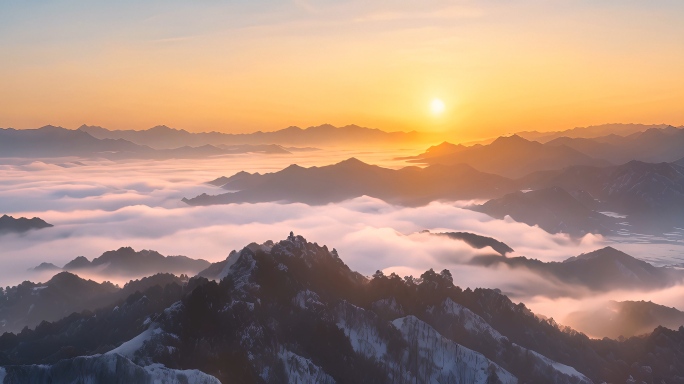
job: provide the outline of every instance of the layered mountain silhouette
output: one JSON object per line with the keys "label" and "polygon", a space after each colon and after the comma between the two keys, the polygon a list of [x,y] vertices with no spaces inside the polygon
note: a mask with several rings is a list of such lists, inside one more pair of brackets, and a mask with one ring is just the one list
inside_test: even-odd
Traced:
{"label": "layered mountain silhouette", "polygon": [[219,282],[198,277],[181,286],[174,282],[163,287],[157,286],[132,294],[127,299],[91,312],[80,313],[15,334],[0,335],[0,364],[8,382],[37,382],[48,376],[54,381],[68,381],[76,375],[83,380],[113,381],[225,383],[278,382],[426,382],[517,383],[521,382],[572,383],[626,382],[630,380],[675,382],[684,368],[683,333],[659,327],[647,335],[622,341],[608,339],[596,340],[533,314],[522,304],[516,304],[494,289],[460,289],[449,271],[427,271],[418,278],[403,278],[378,272],[370,280],[350,270],[335,252],[292,234],[287,239],[261,247],[247,247],[234,254],[234,261]]}
{"label": "layered mountain silhouette", "polygon": [[130,295],[138,291],[143,291],[151,287],[158,286],[163,287],[171,283],[181,284],[181,279],[171,274],[157,274],[127,283],[122,289],[108,282],[99,283],[81,278],[74,274],[67,272],[60,272],[44,283],[33,283],[26,281],[16,286],[1,290],[0,311],[0,332],[17,332],[26,327],[32,328],[44,321],[54,321],[65,317],[75,312],[79,312],[101,308],[125,299]]}
{"label": "layered mountain silhouette", "polygon": [[336,127],[329,124],[304,128],[294,126],[271,132],[258,131],[253,133],[235,134],[216,132],[208,132],[192,133],[182,129],[176,129],[165,126],[158,126],[145,130],[110,130],[100,127],[83,125],[78,129],[100,139],[123,139],[138,144],[160,149],[174,148],[186,145],[194,146],[213,145],[275,144],[301,146],[349,146],[353,147],[366,146],[375,147],[379,146],[412,144],[428,142],[428,135],[414,131],[408,132],[387,132],[380,130],[351,125]]}
{"label": "layered mountain silhouette", "polygon": [[543,133],[522,132],[508,137],[500,137],[485,145],[479,144],[470,146],[456,145],[445,142],[439,145],[428,148],[424,153],[414,157],[406,158],[412,161],[429,164],[468,164],[479,170],[514,178],[518,178],[537,171],[556,170],[572,166],[603,166],[626,163],[633,160],[656,163],[678,161],[684,157],[684,127],[679,128],[663,125],[653,126],[617,124],[576,129],[547,135]]}
{"label": "layered mountain silhouette", "polygon": [[[66,264],[61,270],[77,273],[90,273],[102,276],[131,277],[146,276],[158,273],[185,274],[193,275],[206,268],[211,264],[207,261],[202,259],[194,259],[183,256],[165,256],[153,250],[146,250],[136,251],[130,247],[122,247],[117,250],[108,251],[90,261],[85,256],[79,256]],[[33,269],[37,271],[46,270],[52,270],[57,267],[50,263],[43,263]]]}
{"label": "layered mountain silhouette", "polygon": [[529,140],[537,141],[542,143],[546,143],[558,138],[571,138],[592,139],[597,138],[604,139],[612,137],[617,138],[631,135],[646,131],[650,129],[655,129],[669,131],[676,129],[682,129],[683,127],[676,127],[665,124],[655,124],[651,125],[639,124],[631,124],[613,123],[584,127],[580,127],[559,131],[546,132],[532,131],[523,131],[515,133]]}
{"label": "layered mountain silhouette", "polygon": [[[353,158],[329,166],[304,168],[294,164],[280,171],[266,174],[239,172],[230,177],[222,176],[208,183],[230,192],[216,195],[202,195],[182,200],[191,205],[203,205],[278,201],[314,204],[327,204],[366,195],[403,205],[421,205],[437,200],[491,199],[484,204],[469,207],[499,219],[509,216],[515,220],[540,227],[551,233],[561,232],[579,236],[589,233],[613,234],[624,229],[627,224],[638,230],[656,231],[684,224],[684,167],[675,163],[650,163],[635,161],[616,166],[573,165],[562,169],[539,171],[518,179],[512,179],[481,172],[466,164],[449,165],[435,164],[425,168],[411,167],[395,170],[367,164]],[[465,153],[465,148],[442,144],[437,158],[445,158],[444,152]]]}
{"label": "layered mountain silhouette", "polygon": [[656,267],[650,264],[611,247],[606,247],[595,251],[570,258],[562,262],[544,262],[523,257],[477,256],[470,262],[474,265],[493,267],[503,265],[513,268],[525,268],[546,278],[551,278],[575,287],[568,290],[563,290],[563,294],[573,294],[577,285],[595,291],[608,291],[617,289],[636,290],[651,290],[673,286],[681,283],[684,279],[684,270],[666,267]]}
{"label": "layered mountain silhouette", "polygon": [[684,129],[680,128],[669,127],[668,129],[660,129],[652,128],[642,132],[638,132],[624,137],[615,135],[591,139],[559,137],[545,144],[551,146],[563,146],[572,148],[589,156],[608,161],[615,164],[620,164],[635,160],[650,162],[672,162],[684,158]]}
{"label": "layered mountain silhouette", "polygon": [[684,167],[673,163],[647,163],[639,161],[631,161],[623,165],[607,167],[575,166],[560,170],[536,172],[516,181],[519,187],[530,191],[512,193],[469,208],[497,218],[508,216],[517,221],[539,226],[551,233],[563,232],[576,236],[592,233],[613,234],[617,231],[628,230],[637,230],[649,233],[658,233],[684,223]]}
{"label": "layered mountain silhouette", "polygon": [[506,137],[500,137],[488,145],[477,145],[466,147],[443,144],[415,157],[411,161],[433,165],[438,164],[446,165],[467,164],[480,171],[512,178],[518,178],[537,171],[560,169],[576,165],[582,165],[605,166],[611,164],[605,160],[597,159],[566,146],[553,146],[527,140],[517,135]]}
{"label": "layered mountain silhouette", "polygon": [[48,223],[41,219],[36,217],[30,219],[23,217],[18,218],[14,218],[13,216],[4,215],[0,217],[0,234],[13,232],[16,233],[21,233],[26,232],[30,230],[37,229],[41,229],[51,227],[54,225]]}
{"label": "layered mountain silhouette", "polygon": [[[217,146],[206,144],[191,146],[181,141],[177,147],[156,149],[149,146],[137,144],[124,139],[96,138],[84,130],[71,130],[60,127],[48,126],[36,129],[0,129],[0,157],[38,158],[75,156],[104,158],[113,160],[124,159],[159,159],[182,158],[201,158],[222,155],[249,153],[276,154],[287,154],[301,149],[297,148],[286,149],[281,146],[273,144],[234,144]],[[312,148],[303,148],[304,151]]]}
{"label": "layered mountain silhouette", "polygon": [[498,197],[515,189],[513,182],[503,177],[480,172],[467,165],[416,167],[407,167],[397,170],[367,164],[353,158],[329,166],[304,168],[297,165],[292,165],[278,172],[265,174],[240,172],[230,177],[222,177],[209,183],[231,191],[238,191],[212,196],[204,194],[191,199],[182,200],[191,205],[205,205],[234,203],[276,201],[299,202],[311,204],[324,204],[341,201],[365,195],[381,199],[393,203],[408,205],[420,205],[435,200],[451,200]]}
{"label": "layered mountain silhouette", "polygon": [[528,176],[521,181],[521,185],[525,185],[531,188],[543,188],[551,186],[560,187],[570,192],[579,191],[584,191],[592,196],[596,207],[606,211],[611,211],[633,216],[659,218],[665,221],[684,211],[684,167],[671,163],[648,163],[637,161],[631,161],[623,165],[610,167],[571,167],[563,170],[551,172],[542,172]]}
{"label": "layered mountain silhouette", "polygon": [[599,337],[624,338],[650,333],[654,328],[661,326],[672,329],[679,329],[684,326],[684,312],[680,311],[675,308],[663,306],[649,301],[626,301],[620,302],[610,301],[603,306],[594,309],[577,311],[569,314],[563,322],[574,327],[580,327],[593,336]]}
{"label": "layered mountain silhouette", "polygon": [[49,125],[36,129],[0,129],[0,157],[35,157],[88,156],[97,153],[105,154],[110,153],[132,153],[144,150],[145,148],[124,140],[114,140],[110,139],[100,140],[82,131],[71,130]]}
{"label": "layered mountain silhouette", "polygon": [[582,236],[588,233],[598,233],[609,234],[618,228],[618,220],[590,209],[585,204],[587,200],[587,195],[573,195],[559,187],[551,187],[527,192],[518,191],[499,198],[490,200],[481,205],[475,205],[468,208],[476,211],[485,213],[500,220],[509,215],[513,220],[531,225],[536,225],[550,233],[566,233],[576,236]]}

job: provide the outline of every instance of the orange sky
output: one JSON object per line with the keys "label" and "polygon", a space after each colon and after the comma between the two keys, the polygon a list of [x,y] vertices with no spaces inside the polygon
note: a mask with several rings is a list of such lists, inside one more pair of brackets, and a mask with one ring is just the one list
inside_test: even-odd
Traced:
{"label": "orange sky", "polygon": [[[160,124],[195,131],[245,132],[280,129],[290,125],[355,124],[389,130],[418,130],[443,132],[446,138],[466,141],[521,130],[553,130],[612,122],[684,124],[684,4],[680,1],[585,0],[539,1],[336,1],[190,2],[158,1],[87,2],[59,1],[42,4],[27,2],[3,2],[0,7],[0,127],[28,128],[51,124],[74,128],[84,123],[118,129],[141,129]],[[444,100],[446,111],[437,117],[429,108],[434,97]]]}

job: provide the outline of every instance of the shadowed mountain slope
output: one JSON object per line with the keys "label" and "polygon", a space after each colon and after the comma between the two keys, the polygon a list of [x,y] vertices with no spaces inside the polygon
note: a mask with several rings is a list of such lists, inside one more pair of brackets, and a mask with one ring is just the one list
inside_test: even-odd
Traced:
{"label": "shadowed mountain slope", "polygon": [[596,206],[602,210],[631,215],[661,218],[684,212],[684,167],[671,163],[648,163],[637,161],[631,161],[623,165],[610,167],[585,167],[577,166],[558,171],[544,172],[535,173],[519,181],[521,185],[532,189],[553,187],[560,187],[570,192],[584,191],[590,194],[596,201]]}
{"label": "shadowed mountain slope", "polygon": [[513,220],[531,225],[536,225],[550,233],[557,233],[561,232],[570,234],[574,236],[580,236],[590,233],[609,233],[616,228],[617,220],[597,212],[587,207],[576,197],[559,187],[548,188],[525,192],[518,191],[499,198],[490,200],[482,205],[471,206],[470,209],[487,214],[498,219],[502,219],[506,216],[510,216]]}
{"label": "shadowed mountain slope", "polygon": [[34,283],[27,281],[15,286],[0,291],[0,332],[17,332],[26,327],[32,328],[44,321],[55,321],[76,312],[104,307],[123,299],[137,291],[142,291],[154,286],[165,286],[171,283],[181,284],[181,279],[171,274],[156,274],[139,280],[131,281],[121,288],[109,282],[99,283],[91,280],[87,280],[68,272],[60,272],[44,283]]}
{"label": "shadowed mountain slope", "polygon": [[643,233],[661,233],[684,224],[684,167],[673,163],[648,163],[637,161],[631,161],[623,165],[607,167],[575,166],[560,170],[536,172],[516,181],[521,189],[531,189],[530,193],[516,192],[469,208],[499,219],[507,216],[530,225],[537,225],[551,233],[561,232],[579,236],[589,233],[614,234],[620,231],[639,231]]}

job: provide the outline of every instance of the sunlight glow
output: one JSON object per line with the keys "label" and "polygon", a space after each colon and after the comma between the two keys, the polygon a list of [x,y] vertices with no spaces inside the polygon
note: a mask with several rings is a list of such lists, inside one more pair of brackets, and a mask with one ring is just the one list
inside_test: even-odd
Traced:
{"label": "sunlight glow", "polygon": [[433,114],[438,115],[439,115],[444,112],[445,108],[445,104],[442,100],[435,98],[431,103],[431,110]]}

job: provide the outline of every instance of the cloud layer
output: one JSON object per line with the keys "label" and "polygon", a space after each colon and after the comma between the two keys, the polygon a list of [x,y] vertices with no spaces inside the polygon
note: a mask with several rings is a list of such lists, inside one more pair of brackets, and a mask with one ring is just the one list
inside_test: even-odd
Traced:
{"label": "cloud layer", "polygon": [[[50,276],[26,272],[30,268],[46,261],[61,266],[77,256],[96,257],[105,251],[129,245],[136,249],[153,249],[167,255],[184,255],[216,262],[224,259],[231,250],[241,248],[249,243],[283,239],[292,231],[320,244],[337,249],[342,259],[353,269],[367,275],[379,270],[417,276],[429,268],[451,270],[456,284],[465,287],[499,288],[516,300],[522,300],[532,309],[561,321],[566,314],[584,304],[592,294],[521,269],[475,267],[466,264],[474,256],[494,252],[490,249],[477,250],[460,241],[418,232],[427,229],[431,231],[464,231],[492,237],[508,244],[520,255],[547,261],[558,261],[605,246],[608,241],[599,236],[588,235],[579,241],[510,220],[495,220],[485,215],[462,208],[463,202],[434,202],[426,206],[410,208],[391,205],[367,196],[324,206],[278,203],[237,204],[192,208],[180,202],[181,197],[217,191],[203,182],[242,170],[263,172],[281,168],[292,162],[308,165],[329,163],[328,154],[307,154],[302,157],[239,156],[210,160],[143,162],[83,162],[79,165],[49,162],[11,163],[0,166],[0,213],[43,218],[55,227],[18,235],[2,235],[0,279],[2,286],[14,285],[25,279],[45,281]],[[647,295],[633,292],[621,292],[592,299],[592,303],[607,299],[638,299]],[[657,295],[666,303],[684,308],[670,289]],[[394,154],[376,154],[365,160],[392,165]],[[580,299],[549,299],[563,296],[570,291]],[[351,154],[343,152],[332,157],[345,158]]]}

